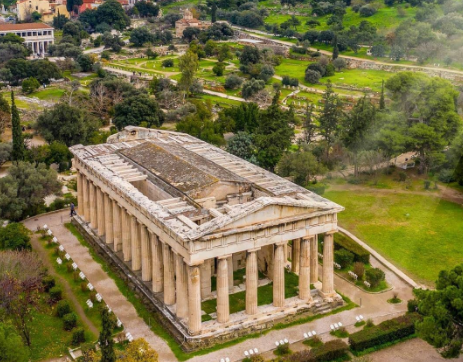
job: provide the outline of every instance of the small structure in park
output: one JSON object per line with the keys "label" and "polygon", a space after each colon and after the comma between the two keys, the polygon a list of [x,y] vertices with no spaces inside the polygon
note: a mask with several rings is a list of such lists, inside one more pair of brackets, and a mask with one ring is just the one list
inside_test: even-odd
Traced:
{"label": "small structure in park", "polygon": [[202,30],[211,27],[211,23],[206,21],[202,21],[194,18],[192,13],[189,9],[185,9],[184,13],[183,18],[175,22],[175,33],[177,38],[179,38],[183,37],[183,32],[187,27],[198,28]]}
{"label": "small structure in park", "polygon": [[[343,303],[334,290],[333,275],[333,235],[337,230],[337,213],[343,210],[341,206],[207,143],[187,134],[129,126],[122,131],[109,137],[106,144],[71,147],[77,175],[79,213],[73,221],[94,245],[125,273],[148,300],[164,315],[163,319],[189,350],[270,327],[279,321],[287,321],[330,309]],[[272,282],[273,304],[259,305],[259,272]],[[299,279],[299,295],[285,299],[285,270],[290,266]],[[245,311],[230,313],[229,294],[245,290]],[[323,284],[318,281],[318,236],[323,234]],[[203,322],[202,301],[216,299],[218,309]],[[236,284],[233,272],[245,268],[245,277]],[[212,290],[212,277],[216,278],[216,291]],[[291,247],[292,264],[286,258]],[[317,288],[310,290],[311,283]]]}

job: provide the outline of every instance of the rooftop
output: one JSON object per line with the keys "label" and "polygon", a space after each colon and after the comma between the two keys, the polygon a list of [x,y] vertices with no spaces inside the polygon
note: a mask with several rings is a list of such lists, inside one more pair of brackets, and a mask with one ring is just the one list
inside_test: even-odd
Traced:
{"label": "rooftop", "polygon": [[[187,134],[129,126],[122,131],[109,137],[106,144],[85,146],[79,145],[71,147],[72,153],[83,163],[98,174],[99,178],[106,179],[113,189],[117,189],[160,223],[183,240],[195,240],[215,232],[226,232],[231,224],[238,225],[237,221],[270,205],[300,209],[294,215],[311,213],[318,214],[334,214],[344,209],[340,206],[289,181]],[[281,217],[274,215],[274,222],[281,222]],[[273,221],[269,218],[263,222]]]}
{"label": "rooftop", "polygon": [[28,23],[14,24],[6,23],[4,24],[0,24],[0,32],[2,31],[6,31],[27,30],[34,30],[49,29],[53,29],[53,27],[44,23]]}

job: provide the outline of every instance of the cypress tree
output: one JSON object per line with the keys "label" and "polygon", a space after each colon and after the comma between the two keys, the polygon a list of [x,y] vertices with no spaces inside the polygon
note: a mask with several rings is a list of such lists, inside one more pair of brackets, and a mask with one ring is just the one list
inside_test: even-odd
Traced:
{"label": "cypress tree", "polygon": [[379,108],[380,110],[384,110],[385,108],[384,90],[384,80],[382,80],[382,86],[380,100],[379,104]]}
{"label": "cypress tree", "polygon": [[24,155],[25,151],[24,142],[20,121],[19,113],[15,104],[14,96],[14,92],[11,90],[11,115],[12,129],[13,147],[11,156],[13,161],[19,161],[24,159]]}
{"label": "cypress tree", "polygon": [[101,314],[102,320],[102,329],[99,336],[99,342],[102,354],[101,362],[115,362],[116,358],[114,350],[114,341],[112,335],[112,331],[114,328],[114,323],[111,319],[107,308],[102,308]]}
{"label": "cypress tree", "polygon": [[337,36],[335,36],[333,42],[333,47],[332,60],[333,60],[337,59],[339,55],[339,51],[337,39]]}

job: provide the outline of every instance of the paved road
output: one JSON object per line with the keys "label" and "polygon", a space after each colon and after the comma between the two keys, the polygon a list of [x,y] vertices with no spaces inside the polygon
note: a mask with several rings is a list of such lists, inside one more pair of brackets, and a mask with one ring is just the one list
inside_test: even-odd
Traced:
{"label": "paved road", "polygon": [[143,338],[158,352],[160,361],[164,362],[177,360],[165,341],[153,333],[143,319],[139,317],[134,307],[119,290],[113,279],[111,279],[98,263],[94,261],[86,247],[82,246],[78,240],[65,228],[64,223],[69,222],[68,209],[61,212],[39,216],[27,220],[23,223],[31,230],[36,231],[38,226],[42,226],[47,224],[59,241],[84,273],[88,280],[103,297],[105,301],[111,308],[124,325],[126,332],[130,332],[134,338]]}

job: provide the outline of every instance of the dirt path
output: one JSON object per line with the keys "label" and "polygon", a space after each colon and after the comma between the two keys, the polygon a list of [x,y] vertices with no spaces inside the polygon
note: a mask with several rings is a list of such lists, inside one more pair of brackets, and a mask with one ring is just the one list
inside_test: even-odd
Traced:
{"label": "dirt path", "polygon": [[95,336],[99,336],[99,331],[86,315],[82,307],[79,303],[72,290],[68,283],[68,281],[58,274],[55,269],[50,260],[48,253],[42,244],[38,239],[38,235],[34,234],[31,239],[31,244],[33,248],[38,254],[44,265],[48,268],[49,274],[56,278],[59,283],[63,286],[65,296],[69,299],[73,306],[73,308],[77,313],[83,322],[86,326]]}
{"label": "dirt path", "polygon": [[377,195],[399,194],[420,195],[424,196],[435,197],[448,201],[460,204],[463,204],[463,193],[460,192],[450,187],[446,186],[439,185],[439,190],[435,191],[416,191],[396,189],[379,189],[356,185],[346,184],[341,185],[330,185],[330,191],[352,191],[373,192]]}

